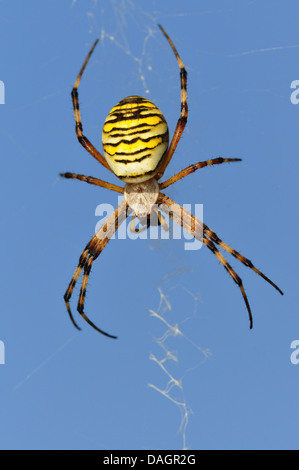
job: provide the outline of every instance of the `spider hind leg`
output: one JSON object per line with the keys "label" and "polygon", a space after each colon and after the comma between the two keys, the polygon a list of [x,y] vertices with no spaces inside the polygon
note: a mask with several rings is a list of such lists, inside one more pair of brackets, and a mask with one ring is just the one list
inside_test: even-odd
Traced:
{"label": "spider hind leg", "polygon": [[77,309],[81,316],[95,329],[99,332],[106,336],[113,338],[118,338],[115,336],[107,333],[100,329],[88,318],[84,312],[84,305],[86,294],[87,285],[92,263],[93,263],[95,257],[89,253],[90,249],[90,241],[81,255],[78,265],[68,287],[64,297],[68,313],[73,324],[78,330],[82,330],[75,321],[70,307],[70,299],[76,284],[80,276],[82,269],[84,268],[83,278],[82,280]]}
{"label": "spider hind leg", "polygon": [[80,329],[74,319],[70,307],[70,300],[75,286],[83,269],[84,269],[77,309],[79,313],[85,320],[90,325],[96,330],[106,336],[113,338],[118,338],[115,336],[107,333],[96,326],[87,316],[84,312],[84,306],[87,286],[92,264],[101,253],[109,241],[120,225],[130,213],[130,210],[124,200],[113,213],[108,218],[92,238],[86,246],[79,259],[78,265],[68,287],[64,297],[68,313],[72,322],[77,329]]}
{"label": "spider hind leg", "polygon": [[250,260],[221,240],[216,233],[211,230],[207,225],[203,224],[203,229],[204,233],[210,240],[218,245],[227,252],[239,260],[242,264],[251,269],[271,285],[282,295],[284,295],[282,291],[279,287],[257,268],[254,265]]}
{"label": "spider hind leg", "polygon": [[216,234],[198,219],[162,193],[160,193],[158,204],[164,212],[167,212],[172,219],[183,227],[195,238],[205,244],[205,245],[217,258],[238,286],[243,297],[249,316],[251,329],[253,325],[252,314],[248,299],[241,279],[222,254],[214,244],[217,244],[240,261],[246,266],[250,268],[275,288],[279,292],[283,295],[283,293],[279,287],[253,265],[251,261],[246,258],[221,240]]}
{"label": "spider hind leg", "polygon": [[244,288],[242,280],[220,252],[216,247],[213,242],[204,236],[203,237],[203,242],[207,247],[217,258],[238,286],[240,290],[244,300],[248,312],[250,324],[250,329],[254,328],[253,327],[253,319],[250,305]]}

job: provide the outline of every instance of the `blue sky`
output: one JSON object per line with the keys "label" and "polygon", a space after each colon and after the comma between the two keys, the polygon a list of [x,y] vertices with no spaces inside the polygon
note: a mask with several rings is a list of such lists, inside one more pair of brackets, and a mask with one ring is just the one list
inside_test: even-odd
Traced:
{"label": "blue sky", "polygon": [[[298,304],[298,240],[297,194],[299,106],[291,103],[291,82],[299,79],[298,5],[294,2],[266,1],[108,1],[0,1],[0,80],[5,84],[5,104],[0,105],[2,248],[2,303],[0,317],[0,339],[5,347],[5,364],[0,365],[0,449],[181,449],[184,445],[192,449],[298,449],[298,420],[299,365],[291,364],[291,342],[299,339]],[[166,173],[168,177],[192,163],[216,156],[239,157],[244,161],[202,169],[164,192],[181,204],[203,204],[204,220],[223,240],[249,258],[286,293],[283,297],[251,270],[226,256],[243,280],[254,315],[254,329],[250,332],[247,313],[240,292],[218,261],[205,247],[197,251],[184,251],[184,240],[112,240],[92,268],[85,311],[98,326],[120,338],[114,340],[101,336],[77,316],[76,306],[79,290],[74,293],[71,306],[82,331],[73,329],[62,298],[83,250],[100,218],[94,214],[99,204],[117,204],[117,194],[84,183],[59,179],[59,172],[72,171],[120,183],[88,154],[76,141],[70,91],[89,47],[97,37],[101,38],[82,81],[79,95],[85,134],[101,150],[100,138],[106,114],[120,99],[133,94],[144,95],[160,107],[173,131],[179,114],[179,70],[171,50],[156,25],[161,23],[174,41],[188,70],[189,123]],[[168,351],[178,360],[162,361]],[[173,325],[178,325],[179,335],[170,334]],[[148,384],[170,392],[163,395]],[[181,387],[170,387],[181,378]]]}

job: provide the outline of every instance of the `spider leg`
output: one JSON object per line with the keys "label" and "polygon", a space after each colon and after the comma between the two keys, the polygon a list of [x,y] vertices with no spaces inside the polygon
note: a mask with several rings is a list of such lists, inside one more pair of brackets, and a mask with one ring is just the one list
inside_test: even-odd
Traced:
{"label": "spider leg", "polygon": [[249,316],[251,329],[253,325],[252,314],[248,299],[243,286],[242,280],[226,260],[217,248],[214,243],[216,243],[238,259],[246,265],[250,267],[272,285],[281,293],[283,292],[271,281],[252,265],[252,263],[219,239],[215,233],[211,231],[208,227],[178,204],[173,201],[162,193],[160,193],[158,201],[159,207],[161,210],[167,212],[171,218],[185,229],[198,240],[205,244],[209,250],[211,250],[238,286],[241,291]]}
{"label": "spider leg", "polygon": [[107,336],[115,339],[116,337],[107,333],[100,329],[88,318],[84,312],[84,304],[88,280],[92,264],[101,253],[109,241],[120,225],[126,218],[130,212],[125,201],[123,201],[114,212],[110,215],[106,221],[88,243],[85,248],[79,259],[79,263],[64,296],[65,303],[71,320],[76,328],[80,329],[74,319],[70,307],[70,299],[81,272],[84,269],[83,277],[79,297],[78,305],[77,309],[80,314],[94,329]]}
{"label": "spider leg", "polygon": [[84,305],[86,293],[87,286],[90,272],[93,261],[95,260],[100,253],[95,256],[89,256],[85,264],[81,287],[79,297],[77,309],[80,314],[86,321],[89,325],[90,325],[97,331],[108,337],[115,339],[118,337],[110,334],[109,334],[96,326],[87,316],[84,312]]}
{"label": "spider leg", "polygon": [[161,225],[167,233],[169,230],[169,228],[165,220],[165,219],[159,210],[155,207],[153,209],[156,214],[157,214],[158,220],[158,225]]}
{"label": "spider leg", "polygon": [[239,287],[246,305],[249,316],[250,324],[250,329],[254,328],[253,327],[253,321],[252,314],[249,302],[243,286],[242,280],[237,274],[224,257],[216,247],[213,242],[204,236],[203,235],[203,240],[202,238],[203,243],[208,247],[217,258],[224,267],[235,282]]}
{"label": "spider leg", "polygon": [[78,330],[82,329],[78,326],[73,317],[70,306],[70,302],[69,302],[75,286],[77,282],[82,270],[88,256],[88,252],[87,247],[86,248],[81,255],[79,261],[79,263],[72,278],[66,291],[64,295],[64,298],[68,313],[73,324]]}
{"label": "spider leg", "polygon": [[131,222],[130,225],[130,231],[133,233],[141,233],[149,228],[150,224],[150,222],[147,218],[146,221],[144,224],[144,225],[145,226],[140,228],[136,227],[136,216],[135,212],[132,216]]}
{"label": "spider leg", "polygon": [[187,72],[183,63],[172,41],[161,25],[159,24],[158,26],[168,41],[176,57],[180,70],[181,97],[181,109],[180,116],[177,123],[170,145],[162,161],[161,166],[156,176],[156,179],[159,180],[163,175],[175,151],[185,127],[187,122],[188,113],[187,96]]}
{"label": "spider leg", "polygon": [[265,280],[271,285],[283,296],[282,290],[265,275],[259,270],[254,266],[252,262],[241,254],[221,240],[216,233],[211,230],[207,225],[203,224],[203,230],[205,235],[211,239],[211,240],[233,256],[246,266],[250,268]]}
{"label": "spider leg", "polygon": [[88,139],[83,133],[83,127],[79,107],[78,89],[82,75],[93,51],[97,44],[99,40],[97,39],[94,43],[85,60],[76,80],[73,88],[71,94],[73,105],[76,127],[76,133],[79,143],[100,163],[106,168],[111,171],[112,171],[105,159],[103,155],[94,147]]}
{"label": "spider leg", "polygon": [[241,159],[239,158],[226,158],[218,157],[220,158],[216,158],[197,163],[189,166],[179,172],[178,173],[167,180],[159,184],[160,189],[164,189],[192,173],[201,168],[212,165],[221,164],[225,162],[234,162],[241,161]]}
{"label": "spider leg", "polygon": [[76,179],[87,183],[90,184],[102,187],[117,192],[122,193],[124,192],[124,188],[110,183],[97,178],[92,177],[74,173],[67,172],[65,173],[60,173],[60,176],[69,179]]}

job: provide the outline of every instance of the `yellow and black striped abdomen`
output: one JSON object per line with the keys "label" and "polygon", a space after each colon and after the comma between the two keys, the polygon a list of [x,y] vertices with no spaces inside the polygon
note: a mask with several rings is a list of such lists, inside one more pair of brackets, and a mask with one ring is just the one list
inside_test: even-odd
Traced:
{"label": "yellow and black striped abdomen", "polygon": [[102,136],[102,140],[104,155],[110,167],[116,176],[124,182],[137,183],[149,180],[157,173],[159,165],[163,158],[168,147],[169,139],[169,135],[167,123],[161,111],[151,102],[144,98],[136,96],[132,96],[124,99],[112,108],[105,121]]}

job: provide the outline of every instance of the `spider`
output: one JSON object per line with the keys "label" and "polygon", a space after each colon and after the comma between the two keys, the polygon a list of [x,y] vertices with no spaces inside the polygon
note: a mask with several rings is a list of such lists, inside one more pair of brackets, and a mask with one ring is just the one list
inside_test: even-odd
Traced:
{"label": "spider", "polygon": [[233,256],[246,266],[250,268],[275,288],[279,293],[283,294],[279,287],[253,265],[251,261],[225,243],[210,228],[169,198],[161,191],[201,168],[228,162],[239,162],[241,158],[215,158],[192,164],[165,181],[159,182],[172,158],[186,125],[188,113],[187,96],[187,72],[174,44],[161,25],[158,25],[169,44],[176,58],[180,70],[181,104],[181,112],[169,146],[169,135],[167,123],[161,111],[149,100],[138,96],[130,96],[122,100],[112,108],[105,121],[102,135],[103,155],[97,150],[83,133],[78,97],[78,88],[85,68],[98,42],[98,38],[94,43],[81,68],[71,93],[78,141],[94,158],[126,184],[122,187],[93,177],[67,172],[60,175],[65,178],[75,179],[111,190],[124,195],[124,199],[87,244],[79,259],[78,265],[66,291],[64,298],[69,316],[75,327],[80,329],[73,317],[70,306],[70,299],[82,270],[83,274],[77,309],[80,315],[97,331],[111,338],[117,338],[96,326],[84,313],[84,304],[88,280],[93,263],[103,250],[120,225],[128,216],[132,215],[131,230],[136,232],[140,231],[135,226],[136,216],[145,230],[150,226],[154,211],[158,219],[157,224],[162,225],[167,230],[166,224],[161,212],[168,214],[171,218],[205,245],[217,258],[240,289],[247,308],[251,329],[253,325],[251,308],[241,279],[218,249],[217,245]]}

